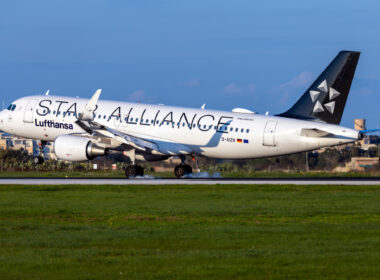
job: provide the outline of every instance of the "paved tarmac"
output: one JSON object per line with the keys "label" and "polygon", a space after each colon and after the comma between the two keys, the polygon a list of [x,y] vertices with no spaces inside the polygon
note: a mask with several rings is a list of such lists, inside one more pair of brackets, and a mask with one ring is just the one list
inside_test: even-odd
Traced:
{"label": "paved tarmac", "polygon": [[101,185],[177,185],[198,184],[196,185],[237,184],[270,184],[283,185],[287,184],[302,185],[380,185],[380,178],[356,178],[352,179],[350,178],[346,179],[324,178],[313,178],[301,179],[297,178],[283,179],[238,179],[224,178],[212,179],[214,178],[206,179],[162,179],[148,178],[125,179],[103,178],[22,178],[0,178],[0,185],[10,184],[19,185]]}

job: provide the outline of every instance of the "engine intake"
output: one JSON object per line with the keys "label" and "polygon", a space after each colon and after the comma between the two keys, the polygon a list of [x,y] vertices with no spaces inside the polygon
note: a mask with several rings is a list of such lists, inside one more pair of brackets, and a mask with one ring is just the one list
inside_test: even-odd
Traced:
{"label": "engine intake", "polygon": [[54,144],[54,151],[58,158],[62,160],[73,161],[83,161],[92,159],[98,156],[103,156],[108,154],[108,149],[99,146],[94,143],[89,139],[77,136],[69,135],[60,135],[55,139]]}

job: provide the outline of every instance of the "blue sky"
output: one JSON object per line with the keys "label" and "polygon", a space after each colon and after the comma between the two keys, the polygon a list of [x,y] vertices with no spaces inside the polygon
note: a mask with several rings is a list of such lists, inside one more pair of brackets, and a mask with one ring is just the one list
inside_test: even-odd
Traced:
{"label": "blue sky", "polygon": [[354,117],[367,118],[367,127],[374,128],[380,124],[379,102],[380,82],[380,1],[251,1],[143,1],[79,1],[18,1],[1,1],[0,8],[0,94],[6,104],[21,96],[44,93],[48,89],[55,95],[90,97],[97,88],[103,88],[102,98],[107,99],[196,107],[206,103],[206,108],[229,110],[239,106],[263,113],[268,111],[272,114],[283,112],[294,103],[340,50],[345,49],[362,51],[361,57],[343,118],[342,124],[352,127]]}

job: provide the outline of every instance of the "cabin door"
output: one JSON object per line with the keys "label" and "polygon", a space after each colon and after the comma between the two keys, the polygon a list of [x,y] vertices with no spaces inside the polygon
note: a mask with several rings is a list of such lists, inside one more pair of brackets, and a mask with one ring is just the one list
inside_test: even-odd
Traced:
{"label": "cabin door", "polygon": [[36,99],[30,99],[28,102],[27,106],[25,107],[24,118],[24,122],[32,123],[33,121],[34,109],[38,100]]}
{"label": "cabin door", "polygon": [[268,120],[264,129],[263,140],[263,145],[266,146],[276,146],[275,138],[275,134],[277,125],[277,121],[275,121],[269,120],[269,122]]}

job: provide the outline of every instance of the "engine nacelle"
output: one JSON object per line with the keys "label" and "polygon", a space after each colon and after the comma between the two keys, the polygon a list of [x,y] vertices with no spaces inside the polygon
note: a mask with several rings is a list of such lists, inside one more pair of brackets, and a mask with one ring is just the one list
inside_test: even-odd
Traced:
{"label": "engine nacelle", "polygon": [[54,144],[54,151],[57,157],[62,160],[73,161],[83,161],[92,159],[98,156],[103,156],[108,154],[108,149],[98,146],[89,140],[89,139],[77,136],[69,135],[60,135],[55,139]]}

